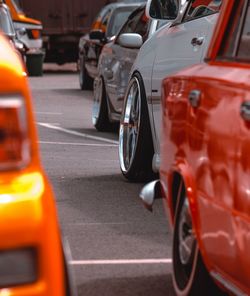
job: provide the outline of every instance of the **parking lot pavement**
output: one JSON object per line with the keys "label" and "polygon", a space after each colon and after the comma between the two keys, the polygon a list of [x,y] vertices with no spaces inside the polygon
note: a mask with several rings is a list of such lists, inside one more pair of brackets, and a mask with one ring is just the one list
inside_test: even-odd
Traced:
{"label": "parking lot pavement", "polygon": [[121,175],[119,167],[117,142],[118,138],[117,133],[99,133],[92,126],[91,120],[92,92],[84,92],[79,90],[77,73],[73,72],[46,72],[43,77],[29,78],[33,94],[36,118],[43,164],[52,183],[56,194],[59,217],[63,234],[69,242],[72,253],[71,267],[74,271],[76,283],[80,295],[126,295],[153,295],[157,296],[174,295],[171,283],[171,237],[161,200],[157,200],[153,214],[146,211],[142,206],[138,198],[139,192],[143,184],[128,183]]}

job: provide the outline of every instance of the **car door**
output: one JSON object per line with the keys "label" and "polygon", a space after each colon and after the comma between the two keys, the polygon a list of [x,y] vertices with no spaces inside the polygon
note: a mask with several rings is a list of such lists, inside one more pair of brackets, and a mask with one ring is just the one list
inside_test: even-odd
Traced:
{"label": "car door", "polygon": [[250,244],[250,184],[249,180],[250,166],[249,150],[250,146],[250,90],[249,86],[250,64],[250,40],[249,36],[250,30],[250,5],[245,16],[243,12],[241,22],[233,17],[234,23],[240,24],[235,33],[226,31],[226,37],[231,40],[226,44],[224,37],[217,63],[210,65],[207,70],[202,72],[202,76],[194,81],[190,94],[188,122],[189,126],[188,130],[189,140],[190,163],[195,163],[196,190],[199,206],[199,215],[201,239],[204,249],[215,267],[212,275],[216,278],[233,279],[235,287],[246,287],[249,291],[250,256],[249,252]]}
{"label": "car door", "polygon": [[145,41],[147,37],[149,24],[149,19],[145,15],[145,7],[142,7],[132,13],[132,14],[119,33],[117,37],[110,47],[110,56],[106,57],[111,60],[107,65],[104,74],[106,89],[112,107],[115,112],[121,114],[122,110],[124,97],[126,89],[128,83],[129,75],[130,71],[138,53],[139,49],[134,48],[130,48],[124,47],[119,44],[119,38],[122,34],[127,33],[137,33],[141,35]]}
{"label": "car door", "polygon": [[209,44],[218,15],[221,1],[215,0],[194,0],[189,3],[182,19],[181,23],[174,24],[167,30],[163,30],[159,36],[159,42],[156,51],[157,51],[153,68],[152,78],[151,95],[154,125],[156,138],[155,149],[157,154],[159,151],[159,139],[161,116],[160,104],[162,79],[167,76],[187,66],[201,62]]}

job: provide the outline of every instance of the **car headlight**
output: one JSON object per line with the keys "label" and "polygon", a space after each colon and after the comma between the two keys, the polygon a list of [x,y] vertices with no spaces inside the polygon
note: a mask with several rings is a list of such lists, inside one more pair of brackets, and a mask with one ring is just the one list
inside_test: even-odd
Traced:
{"label": "car headlight", "polygon": [[31,248],[27,248],[23,249],[18,249],[12,250],[0,251],[0,288],[6,288],[18,285],[21,285],[35,282],[37,280],[38,274],[37,257],[35,249]]}

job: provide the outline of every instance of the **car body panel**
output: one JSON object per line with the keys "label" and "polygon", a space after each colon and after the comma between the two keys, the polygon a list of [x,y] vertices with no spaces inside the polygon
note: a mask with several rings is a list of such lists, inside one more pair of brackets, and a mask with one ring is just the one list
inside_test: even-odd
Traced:
{"label": "car body panel", "polygon": [[[157,170],[159,169],[160,141],[161,106],[160,102],[161,94],[161,81],[168,75],[170,75],[189,65],[195,64],[201,62],[205,55],[218,17],[217,13],[184,22],[183,19],[189,6],[183,1],[183,7],[177,23],[168,23],[161,28],[142,46],[132,69],[131,74],[139,72],[143,78],[149,111],[150,121],[153,140],[155,153],[155,159],[157,163],[153,163],[153,167]],[[193,38],[203,38],[203,43],[198,46],[193,46],[191,42]]]}
{"label": "car body panel", "polygon": [[[157,21],[149,21],[146,17],[144,21],[145,23],[143,30],[142,19],[145,14],[145,4],[142,7],[138,8],[124,25],[114,40],[106,45],[105,45],[101,54],[98,66],[99,76],[103,77],[110,110],[110,119],[114,121],[119,121],[122,111],[124,102],[124,98],[131,70],[138,53],[140,49],[134,48],[130,48],[124,47],[119,44],[119,37],[124,33],[138,33],[145,30],[143,38],[145,40],[153,34],[157,28]],[[133,23],[134,29],[130,28],[129,22]]]}
{"label": "car body panel", "polygon": [[102,61],[104,69],[102,73],[103,73],[103,77],[105,82],[106,91],[108,95],[109,99],[109,103],[111,104],[113,112],[116,113],[121,114],[123,106],[123,101],[128,82],[128,77],[134,61],[138,52],[138,49],[131,49],[123,47],[116,43],[111,42],[107,47],[107,50],[110,50],[108,55],[104,55],[108,52],[105,49],[102,53],[103,57]]}
{"label": "car body panel", "polygon": [[[157,42],[156,55],[153,67],[152,78],[151,98],[153,107],[154,129],[155,127],[156,142],[155,146],[158,153],[159,151],[159,138],[160,134],[161,110],[160,106],[161,88],[162,79],[168,75],[172,74],[187,66],[201,62],[205,55],[212,35],[213,29],[216,23],[219,14],[216,14],[182,23],[182,24],[173,26],[167,30],[162,30],[160,36],[157,36]],[[191,42],[193,38],[203,38],[204,40],[202,45],[198,46],[193,46]],[[166,55],[166,47],[168,51]]]}
{"label": "car body panel", "polygon": [[[65,284],[64,263],[60,233],[55,205],[54,195],[49,182],[41,166],[38,148],[38,140],[32,112],[32,101],[27,78],[23,66],[6,39],[0,35],[0,66],[1,70],[0,81],[0,101],[13,97],[21,97],[24,103],[25,109],[22,123],[27,125],[27,140],[29,144],[26,151],[29,155],[26,162],[16,168],[0,170],[0,210],[1,216],[0,231],[2,239],[0,243],[1,257],[4,251],[17,250],[29,248],[34,249],[36,256],[34,259],[37,263],[37,278],[35,282],[11,286],[3,287],[0,290],[0,294],[6,294],[14,296],[25,295],[30,296],[65,295]],[[5,105],[1,105],[1,118],[3,118],[3,109]],[[1,145],[1,160],[3,156],[3,145]],[[53,262],[53,264],[48,264],[48,262]],[[1,125],[4,123],[1,119]]]}
{"label": "car body panel", "polygon": [[[250,104],[250,90],[249,77],[250,73],[249,54],[244,47],[238,46],[240,41],[244,46],[250,42],[243,37],[232,38],[232,20],[228,19],[231,13],[236,25],[240,18],[238,13],[235,17],[234,10],[240,9],[242,3],[249,5],[246,1],[241,1],[240,5],[234,1],[227,1],[225,5],[207,55],[207,63],[203,63],[181,71],[163,81],[162,115],[161,162],[160,174],[165,204],[170,210],[172,224],[174,213],[173,177],[176,172],[183,177],[189,201],[195,235],[206,267],[215,280],[233,295],[250,295],[249,277],[250,269],[250,258],[248,251],[250,244],[249,236],[250,226],[250,204],[249,199],[250,185],[249,180],[250,160],[249,155],[250,119],[244,111],[243,106]],[[235,58],[227,56],[227,38],[240,49],[235,53]],[[249,24],[250,10],[249,6],[245,6],[248,21],[245,23]],[[249,31],[249,25],[246,30],[240,30],[243,35]],[[238,57],[241,53],[244,58]]]}
{"label": "car body panel", "polygon": [[[99,58],[103,47],[117,31],[113,33],[113,28],[112,24],[111,24],[117,13],[120,13],[120,11],[124,10],[123,14],[128,15],[137,7],[140,5],[138,4],[131,4],[118,3],[114,4],[108,4],[108,9],[104,8],[106,11],[101,20],[98,21],[102,23],[102,27],[99,23],[100,30],[104,31],[106,36],[106,41],[94,40],[89,39],[89,33],[80,38],[79,45],[79,60],[84,61],[84,64],[89,76],[93,78],[97,77],[98,70],[97,70]],[[96,24],[93,28],[96,29]],[[115,30],[119,30],[119,26],[118,28]]]}
{"label": "car body panel", "polygon": [[[196,213],[199,227],[196,231],[203,254],[206,258],[207,264],[217,271],[223,271],[223,276],[233,278],[238,287],[242,285],[250,291],[249,282],[250,258],[247,254],[250,244],[247,233],[250,229],[249,208],[248,195],[250,191],[249,182],[249,155],[248,157],[250,131],[249,126],[240,116],[240,109],[243,102],[250,99],[250,88],[248,80],[250,73],[250,69],[238,69],[214,65],[201,65],[180,73],[175,77],[165,81],[165,89],[168,89],[167,98],[164,104],[161,156],[161,178],[164,188],[168,187],[169,171],[178,169],[178,163],[187,163],[191,168],[190,177],[195,180],[195,187],[191,189],[195,192]],[[190,91],[199,89],[202,97],[200,106],[196,109],[191,106],[187,98]]]}

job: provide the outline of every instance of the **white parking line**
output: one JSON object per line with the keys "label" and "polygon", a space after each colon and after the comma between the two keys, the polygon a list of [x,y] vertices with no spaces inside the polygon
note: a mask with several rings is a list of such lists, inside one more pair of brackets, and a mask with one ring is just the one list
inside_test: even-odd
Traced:
{"label": "white parking line", "polygon": [[80,146],[85,146],[102,147],[117,147],[117,145],[111,144],[99,144],[83,143],[78,143],[62,142],[51,142],[43,141],[39,141],[39,144],[46,144],[59,145],[63,145]]}
{"label": "white parking line", "polygon": [[104,138],[95,136],[92,136],[88,134],[82,133],[68,129],[60,127],[47,123],[38,122],[37,124],[44,127],[51,129],[57,130],[65,133],[73,135],[87,139],[95,140],[112,144],[118,145],[119,142],[117,141]]}
{"label": "white parking line", "polygon": [[64,113],[52,112],[35,112],[35,114],[49,115],[61,115]]}
{"label": "white parking line", "polygon": [[163,259],[138,259],[112,260],[72,260],[68,262],[71,265],[113,265],[132,264],[170,264],[172,263],[172,259],[170,258],[167,258]]}

